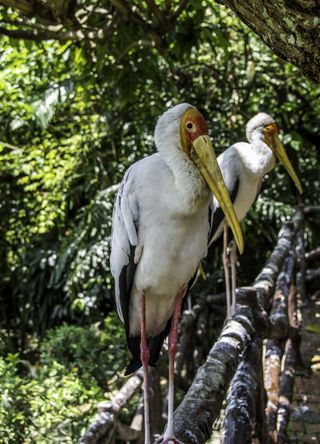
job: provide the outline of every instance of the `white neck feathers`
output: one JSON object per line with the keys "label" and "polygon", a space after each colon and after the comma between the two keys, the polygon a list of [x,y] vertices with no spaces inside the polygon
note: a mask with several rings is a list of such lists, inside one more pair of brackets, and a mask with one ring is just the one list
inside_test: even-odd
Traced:
{"label": "white neck feathers", "polygon": [[251,150],[248,150],[248,157],[252,157],[250,163],[250,167],[253,174],[262,178],[266,174],[272,170],[275,164],[275,157],[270,147],[265,143],[263,139],[263,135],[261,131],[257,131],[252,133],[249,141],[251,144]]}

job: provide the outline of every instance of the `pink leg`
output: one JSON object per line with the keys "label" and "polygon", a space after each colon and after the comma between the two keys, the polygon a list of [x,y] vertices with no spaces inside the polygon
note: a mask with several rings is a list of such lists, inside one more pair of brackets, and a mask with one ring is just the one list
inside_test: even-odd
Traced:
{"label": "pink leg", "polygon": [[230,256],[231,269],[232,285],[232,295],[231,312],[231,316],[235,315],[236,309],[236,271],[237,253],[237,249],[235,241],[234,240]]}
{"label": "pink leg", "polygon": [[142,364],[143,368],[143,372],[144,380],[143,378],[144,401],[144,422],[145,440],[145,444],[151,444],[150,429],[149,399],[148,374],[149,351],[147,343],[146,328],[146,312],[145,295],[143,291],[141,294],[141,332],[140,353],[140,357]]}
{"label": "pink leg", "polygon": [[175,305],[172,322],[171,329],[169,336],[169,344],[168,342],[169,350],[169,379],[168,402],[168,422],[164,437],[162,444],[167,443],[181,443],[174,437],[174,425],[173,421],[174,405],[174,366],[175,356],[177,348],[178,330],[178,325],[182,302],[186,290],[183,287],[178,293]]}
{"label": "pink leg", "polygon": [[223,243],[223,250],[222,257],[224,269],[225,279],[226,298],[227,306],[227,316],[226,318],[227,320],[231,318],[231,300],[230,283],[229,264],[229,260],[227,251],[228,241],[228,226],[226,221],[224,222]]}

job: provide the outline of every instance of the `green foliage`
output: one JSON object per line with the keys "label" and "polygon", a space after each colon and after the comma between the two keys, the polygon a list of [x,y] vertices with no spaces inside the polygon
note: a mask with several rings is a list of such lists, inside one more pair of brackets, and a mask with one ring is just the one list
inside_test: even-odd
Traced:
{"label": "green foliage", "polygon": [[[153,134],[156,118],[169,106],[182,102],[193,103],[207,116],[215,150],[219,153],[233,143],[245,139],[245,124],[256,112],[265,111],[275,118],[288,153],[302,180],[304,192],[301,198],[280,165],[264,181],[260,197],[244,222],[245,250],[239,271],[239,284],[250,284],[271,251],[281,223],[289,217],[295,203],[320,204],[319,178],[320,89],[306,81],[297,69],[274,56],[251,31],[234,17],[229,10],[211,1],[191,2],[169,24],[163,41],[154,46],[147,30],[130,18],[121,21],[107,40],[51,41],[16,40],[1,36],[0,67],[0,170],[0,268],[0,350],[4,356],[11,352],[10,359],[0,361],[3,382],[0,421],[8,443],[65,441],[75,442],[91,413],[91,403],[101,396],[101,389],[120,382],[114,374],[122,368],[126,359],[122,326],[110,312],[114,307],[109,261],[112,205],[117,185],[129,165],[154,151]],[[219,249],[210,252],[206,262],[207,281],[197,283],[206,292],[223,290],[223,274]],[[85,26],[106,27],[106,17],[94,11]],[[1,5],[0,18],[9,23],[20,19],[17,13]],[[135,2],[139,12],[147,22],[155,19],[146,2]],[[26,374],[22,362],[26,358],[36,365],[37,375],[33,378]],[[308,233],[308,241],[311,246],[316,240],[316,223]],[[108,0],[102,0],[97,9],[112,8]],[[87,0],[84,7],[95,7],[97,2]],[[170,2],[172,10],[177,10],[181,2]],[[164,7],[168,2],[160,0],[156,4]],[[98,328],[106,314],[106,323]],[[39,362],[38,341],[41,345]]]}
{"label": "green foliage", "polygon": [[77,371],[72,369],[68,371],[60,364],[54,361],[51,366],[35,378],[29,375],[21,376],[21,361],[18,355],[9,355],[7,359],[0,358],[0,377],[1,381],[0,392],[0,442],[4,444],[29,444],[33,443],[50,444],[54,442],[62,442],[74,443],[80,438],[81,434],[92,418],[92,413],[96,400],[102,396],[101,392],[92,381],[90,387],[86,386],[79,377]]}
{"label": "green foliage", "polygon": [[[84,430],[93,419],[98,401],[104,399],[102,390],[112,391],[119,387],[123,381],[120,374],[128,359],[123,329],[118,318],[113,314],[108,317],[100,328],[93,326],[86,328],[75,325],[63,325],[53,330],[49,330],[40,347],[40,358],[37,366],[32,366],[30,362],[22,359],[18,354],[9,354],[5,359],[0,357],[0,444],[16,444],[64,442],[72,443],[77,442]],[[124,412],[124,418],[130,414]]]}
{"label": "green foliage", "polygon": [[[108,265],[111,212],[114,193],[113,185],[119,182],[126,168],[135,161],[153,151],[153,130],[157,116],[169,105],[184,101],[196,104],[208,118],[214,145],[219,153],[232,143],[245,138],[244,125],[251,116],[260,111],[267,111],[275,117],[290,156],[300,172],[304,189],[303,200],[308,203],[318,202],[312,190],[319,182],[317,145],[319,141],[319,89],[309,84],[292,66],[281,62],[243,25],[224,8],[209,2],[200,2],[182,11],[169,37],[168,47],[162,51],[145,43],[143,31],[132,24],[121,25],[108,41],[107,47],[101,42],[93,45],[86,41],[75,43],[14,41],[2,36],[0,96],[3,105],[0,114],[3,124],[0,130],[0,157],[3,179],[0,184],[1,213],[0,242],[3,253],[0,258],[3,275],[2,291],[10,296],[3,298],[3,325],[14,334],[19,330],[25,333],[14,340],[23,348],[26,333],[36,332],[42,335],[46,329],[69,319],[87,322],[97,321],[112,309],[112,282]],[[294,188],[280,166],[267,179],[259,201],[246,222],[246,257],[259,267],[269,251],[280,223],[289,213],[289,207],[298,202]],[[240,278],[245,284],[254,277],[253,268],[249,266]],[[150,13],[141,2],[140,7],[147,18]]]}
{"label": "green foliage", "polygon": [[109,385],[110,381],[113,381],[117,373],[122,371],[128,360],[128,356],[123,328],[115,313],[107,317],[101,329],[91,325],[91,329],[75,325],[63,325],[53,330],[49,331],[45,339],[42,341],[40,349],[40,364],[49,368],[56,362],[64,366],[67,371],[76,371],[83,381],[89,388],[93,378],[106,390],[110,389]]}

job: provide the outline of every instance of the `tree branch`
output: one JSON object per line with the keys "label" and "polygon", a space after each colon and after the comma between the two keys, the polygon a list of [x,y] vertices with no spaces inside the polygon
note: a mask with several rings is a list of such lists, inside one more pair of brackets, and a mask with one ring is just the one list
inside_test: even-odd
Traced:
{"label": "tree branch", "polygon": [[308,2],[297,1],[293,2],[287,2],[284,0],[266,2],[262,0],[218,0],[218,2],[223,3],[227,6],[268,45],[272,51],[283,59],[288,61],[299,67],[304,74],[316,83],[320,83],[320,47],[316,31],[319,27],[320,18],[318,6],[310,7]]}
{"label": "tree branch", "polygon": [[74,14],[77,3],[73,0],[53,0],[49,1],[39,0],[0,0],[0,4],[18,10],[24,17],[34,17],[43,22],[49,24],[65,24],[76,23],[76,19]]}
{"label": "tree branch", "polygon": [[99,29],[95,31],[90,31],[81,29],[74,31],[52,31],[48,29],[44,30],[40,29],[10,29],[0,26],[0,35],[5,35],[11,38],[17,39],[21,39],[37,41],[50,40],[58,40],[62,42],[71,41],[77,41],[88,40],[95,41],[104,40],[112,34],[112,30],[110,28],[106,30],[102,29]]}
{"label": "tree branch", "polygon": [[199,368],[191,386],[182,402],[175,412],[174,416],[176,437],[186,444],[203,444],[211,435],[212,425],[219,413],[231,379],[234,374],[242,352],[253,337],[265,334],[264,310],[276,286],[277,278],[294,239],[294,235],[302,224],[303,217],[302,212],[298,212],[290,223],[284,224],[279,234],[277,245],[267,263],[257,278],[253,287],[242,288],[237,290],[237,310],[235,315],[225,326],[218,340],[211,349],[204,365]]}
{"label": "tree branch", "polygon": [[191,386],[182,402],[175,412],[174,419],[176,437],[181,440],[184,444],[203,444],[211,435],[212,425],[219,413],[229,385],[237,366],[241,354],[254,332],[255,326],[253,310],[255,302],[256,291],[251,288],[245,288],[237,290],[237,300],[240,306],[235,316],[225,326],[218,340],[211,349],[207,357],[205,364],[199,368]]}

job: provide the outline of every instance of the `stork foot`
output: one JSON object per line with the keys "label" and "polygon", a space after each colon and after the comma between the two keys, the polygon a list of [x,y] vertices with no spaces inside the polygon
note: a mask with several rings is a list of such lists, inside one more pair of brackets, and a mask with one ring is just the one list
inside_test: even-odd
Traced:
{"label": "stork foot", "polygon": [[160,444],[184,444],[184,443],[176,438],[177,437],[172,436],[170,437],[165,437],[163,441],[162,440]]}

